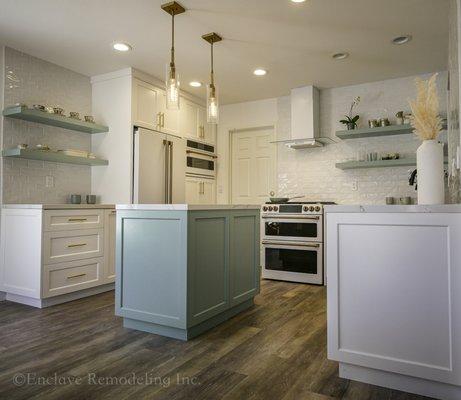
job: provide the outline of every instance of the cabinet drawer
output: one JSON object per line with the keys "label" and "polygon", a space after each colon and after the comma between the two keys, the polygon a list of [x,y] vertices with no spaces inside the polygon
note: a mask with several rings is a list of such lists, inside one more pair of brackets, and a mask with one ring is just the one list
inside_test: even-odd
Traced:
{"label": "cabinet drawer", "polygon": [[44,231],[72,230],[77,229],[102,228],[104,223],[104,210],[98,209],[84,209],[80,210],[52,210],[44,212]]}
{"label": "cabinet drawer", "polygon": [[69,231],[44,232],[43,264],[50,264],[103,256],[104,233],[104,229],[91,229],[87,230]]}
{"label": "cabinet drawer", "polygon": [[49,297],[68,293],[96,286],[101,283],[101,276],[104,263],[104,258],[95,258],[84,260],[74,261],[70,262],[44,266],[43,289],[43,297]]}

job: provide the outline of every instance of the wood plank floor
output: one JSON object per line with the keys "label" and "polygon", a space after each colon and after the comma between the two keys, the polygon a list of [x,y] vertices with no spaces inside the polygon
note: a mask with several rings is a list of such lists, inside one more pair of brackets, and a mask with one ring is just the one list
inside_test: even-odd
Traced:
{"label": "wood plank floor", "polygon": [[0,302],[0,399],[89,399],[227,399],[330,400],[334,399],[361,400],[421,400],[423,397],[346,380],[338,377],[338,364],[326,359],[326,288],[282,282],[263,281],[261,293],[256,299],[256,306],[188,343],[123,328],[121,319],[114,316],[114,293],[110,292],[41,310],[9,302]]}

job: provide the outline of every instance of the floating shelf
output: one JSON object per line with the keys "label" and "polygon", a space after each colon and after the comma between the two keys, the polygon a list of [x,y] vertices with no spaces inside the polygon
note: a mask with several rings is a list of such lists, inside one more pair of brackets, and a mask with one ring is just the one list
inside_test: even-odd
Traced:
{"label": "floating shelf", "polygon": [[13,107],[10,107],[3,110],[3,116],[16,119],[24,120],[67,129],[91,134],[108,132],[109,128],[105,126],[87,122],[56,114],[53,114],[33,109],[23,106],[17,106]]}
{"label": "floating shelf", "polygon": [[61,163],[94,166],[100,166],[109,165],[107,160],[82,157],[71,156],[65,155],[60,152],[52,151],[39,150],[27,149],[7,149],[2,151],[3,157],[19,158],[37,160]]}
{"label": "floating shelf", "polygon": [[[393,160],[364,161],[350,161],[338,163],[335,164],[336,168],[343,169],[341,170],[352,169],[377,168],[389,167],[410,166],[416,166],[416,157],[407,157],[409,158],[404,158]],[[445,157],[445,164],[448,164],[448,159]]]}
{"label": "floating shelf", "polygon": [[350,130],[337,131],[336,136],[344,140],[351,139],[356,139],[372,137],[391,136],[395,135],[410,134],[414,131],[410,124],[404,124],[402,125],[392,125],[383,127],[369,128],[358,129]]}

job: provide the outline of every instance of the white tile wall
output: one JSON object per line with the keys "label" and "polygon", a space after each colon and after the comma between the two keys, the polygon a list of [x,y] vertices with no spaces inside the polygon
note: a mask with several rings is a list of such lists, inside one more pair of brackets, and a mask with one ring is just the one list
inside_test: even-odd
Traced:
{"label": "white tile wall", "polygon": [[[19,102],[29,105],[42,104],[63,107],[66,112],[77,111],[81,116],[91,114],[91,87],[90,78],[7,47],[5,51],[5,78],[4,101],[5,107]],[[66,203],[70,193],[88,194],[91,189],[91,172],[89,166],[78,166],[30,160],[3,158],[3,203]],[[3,118],[3,148],[15,147],[18,143],[27,143],[30,147],[40,143],[48,145],[54,149],[73,149],[90,150],[91,143],[89,135],[59,128],[13,119]],[[53,176],[54,187],[45,187],[46,176]]]}
{"label": "white tile wall", "polygon": [[[327,200],[345,204],[384,204],[386,196],[400,197],[407,196],[417,197],[414,189],[408,185],[408,176],[413,167],[407,167],[349,170],[345,171],[335,168],[335,162],[356,159],[358,150],[362,149],[368,152],[376,151],[380,153],[399,152],[401,156],[414,155],[420,141],[411,135],[401,135],[393,137],[373,138],[339,142],[322,148],[295,150],[288,149],[284,144],[278,144],[278,186],[281,195],[302,194],[313,200]],[[409,111],[408,100],[415,97],[414,77],[408,77],[345,87],[321,90],[320,101],[321,136],[333,137],[336,130],[344,129],[338,121],[347,112],[354,97],[361,96],[361,102],[355,111],[361,116],[361,124],[365,126],[369,118],[389,117],[391,121],[398,110]],[[277,129],[278,139],[286,139],[290,132],[290,97],[278,98],[278,120]],[[439,95],[442,113],[446,113],[446,96],[447,76],[446,72],[440,72],[438,80]],[[423,80],[431,75],[422,75]],[[357,190],[352,189],[356,182]]]}
{"label": "white tile wall", "polygon": [[458,56],[459,44],[458,31],[460,21],[457,19],[459,14],[458,9],[459,0],[450,0],[449,29],[449,54],[448,63],[450,86],[448,105],[449,134],[448,139],[449,145],[450,175],[448,180],[449,200],[452,203],[461,203],[461,178],[460,170],[456,168],[456,150],[460,144],[459,109],[459,100],[460,102],[459,89],[460,82],[459,75],[459,60]]}

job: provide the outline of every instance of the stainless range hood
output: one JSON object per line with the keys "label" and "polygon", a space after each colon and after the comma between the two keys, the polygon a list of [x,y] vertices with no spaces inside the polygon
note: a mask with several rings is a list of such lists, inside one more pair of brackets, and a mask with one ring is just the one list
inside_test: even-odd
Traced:
{"label": "stainless range hood", "polygon": [[313,86],[296,88],[291,90],[291,138],[287,140],[278,141],[293,149],[297,149],[317,147],[321,147],[325,144],[334,143],[332,139],[324,137],[320,137],[320,119],[319,90]]}

